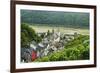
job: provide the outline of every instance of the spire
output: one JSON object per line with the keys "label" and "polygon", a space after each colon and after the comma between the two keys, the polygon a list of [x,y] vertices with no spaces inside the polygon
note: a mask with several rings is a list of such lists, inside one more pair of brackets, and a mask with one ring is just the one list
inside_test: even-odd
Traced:
{"label": "spire", "polygon": [[54,29],[53,27],[52,32],[54,35]]}

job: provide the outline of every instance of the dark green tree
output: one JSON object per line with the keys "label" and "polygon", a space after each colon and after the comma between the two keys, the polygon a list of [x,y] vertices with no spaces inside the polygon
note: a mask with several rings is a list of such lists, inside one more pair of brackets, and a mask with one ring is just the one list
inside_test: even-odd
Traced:
{"label": "dark green tree", "polygon": [[26,24],[21,24],[21,47],[29,47],[30,43],[34,40],[37,44],[38,43],[42,40],[41,37],[38,36],[38,34],[36,34],[35,30],[30,27]]}

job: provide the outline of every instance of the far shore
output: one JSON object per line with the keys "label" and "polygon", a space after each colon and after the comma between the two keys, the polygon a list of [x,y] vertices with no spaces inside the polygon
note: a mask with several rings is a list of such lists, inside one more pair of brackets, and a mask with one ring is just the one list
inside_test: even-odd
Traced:
{"label": "far shore", "polygon": [[47,32],[49,29],[50,33],[54,28],[54,31],[58,31],[58,29],[61,33],[65,33],[68,34],[66,33],[71,34],[77,32],[79,34],[85,35],[89,35],[89,29],[84,29],[86,28],[82,29],[81,28],[77,28],[63,27],[57,27],[43,26],[38,26],[30,25],[30,27],[31,27],[38,33]]}

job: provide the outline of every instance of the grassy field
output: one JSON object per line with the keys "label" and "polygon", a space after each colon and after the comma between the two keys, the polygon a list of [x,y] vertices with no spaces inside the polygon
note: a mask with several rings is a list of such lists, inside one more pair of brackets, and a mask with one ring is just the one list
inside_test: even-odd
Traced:
{"label": "grassy field", "polygon": [[35,31],[40,33],[43,32],[47,32],[49,30],[51,32],[53,28],[56,32],[59,28],[59,31],[62,33],[74,34],[72,33],[76,32],[83,35],[89,35],[89,29],[85,29],[77,28],[71,28],[67,27],[69,28],[65,27],[56,27],[44,26],[36,26],[30,25],[30,27],[32,27]]}

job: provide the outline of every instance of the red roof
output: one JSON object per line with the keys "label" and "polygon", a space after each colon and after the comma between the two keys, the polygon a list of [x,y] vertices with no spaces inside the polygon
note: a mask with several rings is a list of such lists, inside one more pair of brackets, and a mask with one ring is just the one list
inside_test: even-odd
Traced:
{"label": "red roof", "polygon": [[37,57],[37,53],[34,51],[32,51],[32,58],[31,56],[32,60],[33,62]]}

